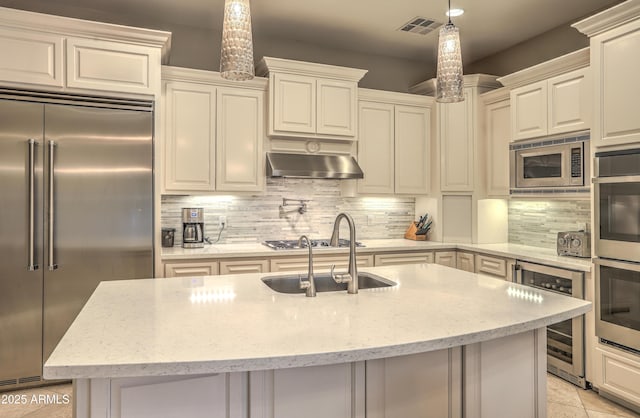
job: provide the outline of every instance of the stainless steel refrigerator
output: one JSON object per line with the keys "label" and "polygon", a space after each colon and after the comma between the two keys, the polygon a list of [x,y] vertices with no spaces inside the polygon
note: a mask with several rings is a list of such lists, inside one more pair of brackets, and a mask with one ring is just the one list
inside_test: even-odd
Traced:
{"label": "stainless steel refrigerator", "polygon": [[153,194],[152,163],[153,107],[148,101],[102,100],[58,95],[2,90],[0,94],[0,391],[41,384],[42,366],[100,281],[153,277]]}

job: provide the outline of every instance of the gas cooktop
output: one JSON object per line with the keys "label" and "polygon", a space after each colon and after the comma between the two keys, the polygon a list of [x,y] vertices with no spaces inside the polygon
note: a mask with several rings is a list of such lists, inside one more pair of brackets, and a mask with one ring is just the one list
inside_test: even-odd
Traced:
{"label": "gas cooktop", "polygon": [[[270,248],[277,250],[285,250],[294,249],[307,248],[307,243],[303,241],[302,246],[298,245],[298,240],[270,240],[262,243]],[[326,248],[330,247],[330,239],[320,239],[318,240],[311,240],[312,247],[321,247]],[[339,239],[339,247],[348,247],[351,241],[344,239]],[[362,243],[356,241],[356,247],[365,247]]]}

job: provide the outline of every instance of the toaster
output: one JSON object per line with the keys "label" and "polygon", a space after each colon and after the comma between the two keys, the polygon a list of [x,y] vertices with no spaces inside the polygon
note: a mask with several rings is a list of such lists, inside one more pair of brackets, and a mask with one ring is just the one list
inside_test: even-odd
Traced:
{"label": "toaster", "polygon": [[576,231],[574,232],[559,232],[557,235],[557,254],[562,255],[580,257],[589,258],[591,257],[590,244],[590,233],[583,231]]}

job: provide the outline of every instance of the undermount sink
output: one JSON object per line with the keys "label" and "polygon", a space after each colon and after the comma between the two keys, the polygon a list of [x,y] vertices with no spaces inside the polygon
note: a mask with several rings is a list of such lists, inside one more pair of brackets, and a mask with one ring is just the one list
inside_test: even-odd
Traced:
{"label": "undermount sink", "polygon": [[[300,278],[306,279],[306,273],[294,274],[279,276],[264,277],[261,279],[268,287],[277,292],[290,294],[305,293],[305,289],[300,289]],[[365,289],[390,287],[398,284],[382,277],[366,272],[358,272],[358,286],[360,290]],[[347,283],[336,283],[332,278],[330,273],[318,273],[314,275],[315,286],[317,292],[347,291]]]}

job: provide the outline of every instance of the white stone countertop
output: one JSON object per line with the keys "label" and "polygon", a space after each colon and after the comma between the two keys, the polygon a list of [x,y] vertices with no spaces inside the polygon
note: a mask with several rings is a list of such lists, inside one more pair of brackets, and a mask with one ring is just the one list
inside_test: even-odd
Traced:
{"label": "white stone countertop", "polygon": [[[562,256],[558,256],[555,250],[530,246],[506,243],[496,244],[473,244],[447,243],[431,241],[415,241],[404,239],[378,239],[376,240],[358,240],[366,246],[357,248],[357,253],[389,252],[429,250],[460,250],[477,252],[538,263],[588,272],[591,270],[591,259]],[[308,250],[274,250],[259,243],[248,243],[244,244],[230,244],[208,245],[200,249],[184,249],[180,247],[161,248],[161,257],[163,261],[211,258],[272,257],[280,257],[296,255],[306,255]],[[314,248],[314,254],[348,254],[348,248]]]}
{"label": "white stone countertop", "polygon": [[398,283],[392,287],[360,290],[355,296],[344,291],[319,293],[316,298],[308,298],[303,294],[279,294],[267,287],[259,278],[277,273],[134,280],[102,282],[87,303],[44,366],[44,377],[48,379],[181,375],[245,371],[331,364],[389,357],[436,350],[493,339],[542,327],[583,314],[591,309],[590,302],[433,264],[361,268]]}

